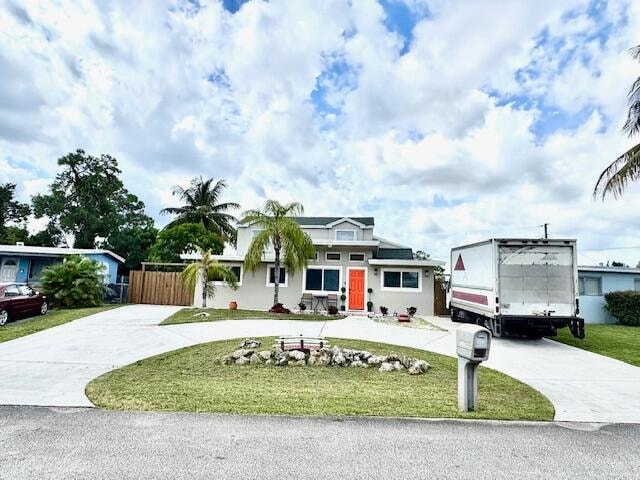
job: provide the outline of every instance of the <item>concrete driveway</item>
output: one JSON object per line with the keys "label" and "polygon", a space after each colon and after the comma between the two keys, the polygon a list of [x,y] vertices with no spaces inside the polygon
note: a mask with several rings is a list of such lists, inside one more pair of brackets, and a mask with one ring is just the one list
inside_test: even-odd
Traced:
{"label": "concrete driveway", "polygon": [[[343,320],[323,322],[266,320],[223,321],[173,325],[161,327],[157,324],[182,307],[132,305],[104,312],[32,335],[0,344],[0,404],[56,406],[92,406],[84,393],[85,385],[94,378],[113,369],[156,354],[204,342],[240,337],[291,334],[320,335],[368,340],[413,347],[455,356],[455,329],[458,325],[442,319],[429,319],[446,330],[438,331],[394,326],[374,322],[364,317],[349,317]],[[494,339],[490,360],[487,366],[503,372],[532,386],[548,397],[555,406],[557,421],[620,423],[640,423],[640,368],[548,340]]]}

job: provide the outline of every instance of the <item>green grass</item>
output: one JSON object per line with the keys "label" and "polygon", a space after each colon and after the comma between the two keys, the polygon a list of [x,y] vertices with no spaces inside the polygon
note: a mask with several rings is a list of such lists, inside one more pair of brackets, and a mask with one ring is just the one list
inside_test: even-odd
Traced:
{"label": "green grass", "polygon": [[118,307],[120,305],[105,305],[105,306],[86,308],[72,309],[58,309],[49,311],[45,316],[37,316],[15,322],[10,322],[0,327],[0,343],[35,333],[50,328],[90,315],[104,311],[109,309]]}
{"label": "green grass", "polygon": [[[419,350],[363,341],[330,339],[332,345],[362,349],[381,354],[396,353],[424,359],[432,365],[425,375],[412,376],[402,372],[381,373],[375,368],[328,367],[324,366],[289,367],[220,365],[217,359],[222,355],[235,351],[240,339],[197,345],[149,358],[113,371],[95,379],[87,386],[86,393],[93,403],[99,407],[122,410],[148,410],[231,413],[241,414],[332,415],[338,416],[349,415],[547,420],[553,419],[554,410],[550,402],[536,390],[504,374],[481,367],[479,382],[479,412],[462,413],[457,410],[456,378],[457,372],[456,359]],[[274,338],[262,338],[263,346],[268,349]]]}
{"label": "green grass", "polygon": [[[184,308],[166,319],[160,325],[164,325],[184,323],[207,322],[225,320],[260,319],[323,321],[344,318],[342,315],[329,316],[310,313],[308,314],[280,314],[254,310],[239,310],[204,308]],[[209,313],[209,317],[194,317],[194,315],[201,312],[205,312]]]}
{"label": "green grass", "polygon": [[617,359],[636,366],[640,366],[640,327],[617,325],[595,324],[585,324],[586,338],[582,340],[572,337],[568,329],[560,329],[557,337],[553,337],[552,339],[565,344]]}

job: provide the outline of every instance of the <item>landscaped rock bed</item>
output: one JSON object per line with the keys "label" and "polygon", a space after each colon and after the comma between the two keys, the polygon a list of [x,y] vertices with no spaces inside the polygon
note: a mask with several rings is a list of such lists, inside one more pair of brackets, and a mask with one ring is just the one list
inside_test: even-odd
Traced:
{"label": "landscaped rock bed", "polygon": [[430,367],[429,363],[423,360],[391,353],[387,355],[378,355],[367,351],[342,348],[338,346],[309,351],[295,350],[284,351],[277,346],[269,350],[259,350],[260,342],[256,340],[247,339],[242,342],[239,349],[227,355],[220,356],[220,362],[224,365],[261,365],[284,366],[322,366],[368,368],[377,368],[381,372],[404,371],[412,375],[424,374]]}

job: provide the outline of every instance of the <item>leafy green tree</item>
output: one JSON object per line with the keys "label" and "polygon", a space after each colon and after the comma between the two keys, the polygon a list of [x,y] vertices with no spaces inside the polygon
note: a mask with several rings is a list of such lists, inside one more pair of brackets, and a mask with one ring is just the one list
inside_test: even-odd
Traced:
{"label": "leafy green tree", "polygon": [[149,257],[151,248],[157,240],[158,232],[151,221],[147,224],[142,226],[126,226],[110,235],[107,242],[103,247],[112,251],[125,258],[125,263],[119,267],[125,270],[137,270],[141,267],[141,263]]}
{"label": "leafy green tree", "polygon": [[[605,169],[601,174],[594,189],[594,196],[600,195],[604,199],[607,194],[613,194],[615,198],[622,195],[627,184],[632,181],[636,181],[640,179],[640,144],[637,144],[620,156]],[[623,127],[623,131],[630,137],[632,137],[640,132],[640,75],[632,85],[628,95],[628,102],[629,106],[628,110],[627,119]],[[640,60],[640,45],[629,50],[631,54],[636,60]]]}
{"label": "leafy green tree", "polygon": [[208,296],[214,297],[215,293],[215,285],[214,280],[220,280],[224,282],[232,289],[237,290],[238,286],[237,284],[238,280],[232,271],[215,260],[210,252],[197,247],[197,250],[200,254],[200,259],[188,265],[181,275],[182,280],[186,288],[193,294],[198,282],[202,282],[203,286],[202,291],[202,307],[206,309],[206,301]]}
{"label": "leafy green tree", "polygon": [[53,227],[75,237],[74,246],[78,248],[94,248],[96,237],[106,238],[123,228],[144,228],[151,220],[144,212],[144,203],[127,191],[119,177],[121,173],[118,167],[117,160],[109,155],[91,156],[80,149],[57,160],[62,169],[50,186],[50,193],[33,197],[33,206],[34,214],[37,218],[48,217]]}
{"label": "leafy green tree", "polygon": [[104,296],[104,286],[103,281],[106,268],[99,262],[82,256],[68,256],[64,262],[51,265],[44,270],[41,277],[41,287],[54,305],[61,307],[70,307],[74,308],[96,306],[102,304]]}
{"label": "leafy green tree", "polygon": [[218,203],[227,184],[223,179],[213,185],[213,179],[204,179],[200,177],[192,180],[190,187],[185,189],[179,186],[174,186],[173,194],[179,197],[186,204],[179,207],[164,208],[160,213],[178,215],[175,219],[167,225],[168,228],[187,223],[200,223],[209,231],[220,234],[226,240],[234,240],[236,232],[232,224],[238,220],[227,211],[240,208],[239,204],[230,202]]}
{"label": "leafy green tree", "polygon": [[64,236],[60,230],[56,228],[57,227],[50,222],[44,229],[28,237],[26,241],[27,245],[35,246],[56,247],[63,245],[65,242]]}
{"label": "leafy green tree", "polygon": [[281,264],[283,263],[291,274],[307,265],[308,259],[314,257],[315,251],[312,240],[301,228],[293,217],[303,214],[304,209],[300,203],[295,202],[284,205],[274,200],[268,200],[261,210],[250,210],[245,213],[242,223],[255,226],[260,229],[254,237],[245,256],[244,266],[249,271],[255,271],[260,265],[266,252],[272,248],[275,256],[274,263],[274,305],[278,303]]}
{"label": "leafy green tree", "polygon": [[[27,218],[30,213],[30,207],[26,204],[18,202],[14,197],[16,185],[12,183],[7,183],[0,186],[0,243],[15,243],[16,236],[21,236],[24,232],[17,232],[16,228],[26,232],[25,226]],[[7,230],[10,226],[10,222],[14,224],[14,229],[8,234]]]}
{"label": "leafy green tree", "polygon": [[159,262],[181,262],[180,254],[187,251],[195,251],[199,247],[206,251],[216,254],[222,253],[224,247],[224,243],[220,235],[207,230],[201,223],[184,223],[160,231],[154,244],[149,251],[149,260]]}

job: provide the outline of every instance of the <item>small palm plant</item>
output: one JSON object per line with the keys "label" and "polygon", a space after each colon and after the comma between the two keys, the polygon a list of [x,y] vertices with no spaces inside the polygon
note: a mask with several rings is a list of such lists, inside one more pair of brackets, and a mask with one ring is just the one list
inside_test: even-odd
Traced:
{"label": "small palm plant", "polygon": [[104,282],[105,267],[99,262],[82,256],[68,256],[64,262],[55,264],[48,267],[43,271],[41,279],[41,287],[54,305],[61,307],[88,307],[102,305],[105,291]]}
{"label": "small palm plant", "polygon": [[213,256],[210,251],[205,251],[199,247],[196,247],[200,255],[200,259],[188,265],[181,275],[182,281],[189,292],[194,293],[197,284],[200,280],[203,286],[202,291],[202,307],[206,309],[206,301],[208,296],[214,297],[215,293],[215,287],[214,280],[218,280],[222,281],[233,290],[237,290],[238,287],[236,275],[228,268],[219,263]]}
{"label": "small palm plant", "polygon": [[278,304],[281,267],[283,263],[291,274],[307,265],[308,259],[314,257],[315,249],[311,239],[301,228],[293,217],[302,214],[304,210],[302,205],[297,202],[282,204],[274,200],[268,200],[261,210],[250,210],[245,213],[242,223],[254,225],[260,229],[253,239],[246,254],[244,264],[245,268],[250,271],[255,271],[260,265],[266,252],[273,248],[274,256],[274,305]]}

